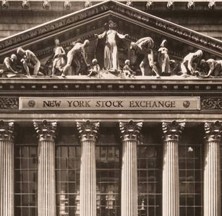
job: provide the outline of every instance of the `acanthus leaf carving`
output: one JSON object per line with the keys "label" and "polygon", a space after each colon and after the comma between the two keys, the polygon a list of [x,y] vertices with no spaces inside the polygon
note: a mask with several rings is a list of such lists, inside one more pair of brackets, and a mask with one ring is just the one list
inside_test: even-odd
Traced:
{"label": "acanthus leaf carving", "polygon": [[8,140],[6,141],[12,141],[14,138],[14,122],[10,122],[0,121],[0,140],[4,141]]}
{"label": "acanthus leaf carving", "polygon": [[135,121],[129,120],[131,121],[124,122],[120,122],[119,124],[122,140],[125,141],[129,140],[140,141],[140,132],[142,128],[143,124],[143,122],[139,121]]}
{"label": "acanthus leaf carving", "polygon": [[162,124],[162,128],[164,136],[164,141],[174,141],[178,142],[180,138],[180,136],[185,126],[185,121],[180,121],[182,122],[177,121],[173,121],[171,122],[163,122]]}
{"label": "acanthus leaf carving", "polygon": [[204,127],[206,136],[205,137],[206,141],[210,142],[214,141],[212,142],[219,142],[221,141],[222,129],[222,123],[218,121],[214,121],[216,122],[205,122]]}
{"label": "acanthus leaf carving", "polygon": [[77,123],[77,127],[79,134],[81,142],[82,141],[91,141],[95,142],[98,137],[98,132],[100,124],[99,122],[95,122],[87,120],[85,121],[78,121]]}
{"label": "acanthus leaf carving", "polygon": [[50,122],[45,120],[43,121],[34,121],[33,124],[39,139],[39,141],[54,141],[54,140],[56,136],[57,122]]}

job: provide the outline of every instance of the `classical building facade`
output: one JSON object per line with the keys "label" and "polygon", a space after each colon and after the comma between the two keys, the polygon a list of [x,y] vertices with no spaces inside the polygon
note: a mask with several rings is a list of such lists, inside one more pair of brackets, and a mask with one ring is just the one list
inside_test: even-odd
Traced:
{"label": "classical building facade", "polygon": [[[180,73],[180,65],[187,54],[202,50],[204,60],[212,59],[219,61],[222,57],[222,42],[217,39],[168,21],[129,5],[114,1],[105,1],[77,11],[0,40],[0,58],[1,64],[7,56],[16,53],[18,46],[33,51],[41,63],[41,75],[26,77],[26,74],[3,74],[0,80],[0,216],[149,216],[221,216],[221,179],[222,169],[221,165],[222,103],[222,84],[220,68],[207,77],[208,69],[202,68],[199,62],[195,63],[195,72]],[[126,39],[118,49],[119,71],[100,70],[95,76],[88,76],[87,71],[76,74],[71,72],[66,77],[52,76],[50,63],[53,59],[54,39],[58,37],[66,52],[76,44],[78,39],[89,40],[89,45],[85,51],[87,55],[86,59],[89,64],[98,54],[98,40],[95,36],[104,32],[104,24],[111,20],[118,24],[118,34],[127,35]],[[122,70],[125,61],[130,55],[130,44],[144,37],[151,37],[155,43],[152,49],[160,78],[152,74],[143,76],[137,72],[131,77],[126,76]],[[160,71],[158,64],[158,52],[162,40],[167,40],[167,52],[171,60],[171,71]],[[98,56],[98,62],[103,61]]]}

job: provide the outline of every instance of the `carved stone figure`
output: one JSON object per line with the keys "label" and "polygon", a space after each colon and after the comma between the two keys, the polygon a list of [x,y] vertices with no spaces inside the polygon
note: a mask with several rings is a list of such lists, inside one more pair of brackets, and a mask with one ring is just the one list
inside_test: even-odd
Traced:
{"label": "carved stone figure", "polygon": [[[106,70],[114,71],[118,70],[118,40],[123,39],[124,39],[129,35],[125,34],[125,35],[118,33],[116,29],[117,27],[116,23],[114,23],[111,19],[108,24],[108,29],[103,32],[103,33],[99,35],[94,35],[99,39],[104,39],[105,41],[104,50],[103,52],[104,56],[103,55],[104,62],[100,65]],[[97,48],[97,52],[99,52],[98,50]]]}
{"label": "carved stone figure", "polygon": [[91,70],[90,68],[90,73],[88,75],[89,77],[94,76],[98,76],[99,79],[101,77],[99,75],[100,71],[100,67],[98,63],[97,59],[93,59],[92,61]]}
{"label": "carved stone figure", "polygon": [[170,64],[170,59],[168,53],[168,48],[167,50],[166,45],[167,41],[165,40],[163,40],[158,51],[158,61],[161,71],[161,73],[167,74],[165,73],[171,73]]}
{"label": "carved stone figure", "polygon": [[75,75],[85,74],[87,71],[87,67],[88,69],[89,65],[86,60],[86,54],[85,49],[89,44],[89,40],[85,40],[82,44],[81,40],[77,40],[73,45],[73,47],[67,54],[67,62],[63,70],[62,76],[66,76],[68,73],[72,65],[75,67]]}
{"label": "carved stone figure", "polygon": [[20,47],[17,49],[17,53],[22,57],[21,61],[25,70],[27,75],[31,77],[30,70],[33,70],[33,75],[37,76],[36,75],[40,72],[39,71],[41,64],[39,60],[33,52],[29,50],[24,50],[24,49]]}
{"label": "carved stone figure", "polygon": [[196,72],[196,67],[198,64],[200,60],[203,55],[203,51],[201,50],[197,50],[197,51],[193,53],[189,53],[189,54],[185,56],[181,64],[181,71],[183,76],[190,75],[188,74],[192,75],[196,75],[197,71]]}
{"label": "carved stone figure", "polygon": [[3,68],[4,69],[0,70],[0,74],[2,75],[8,72],[14,74],[14,75],[18,74],[17,61],[17,56],[14,54],[13,53],[10,57],[6,57],[3,62]]}
{"label": "carved stone figure", "polygon": [[125,62],[125,64],[123,68],[123,72],[125,77],[128,78],[133,78],[134,76],[134,71],[131,69],[130,64],[130,60],[127,59]]}
{"label": "carved stone figure", "polygon": [[139,65],[142,75],[143,76],[152,75],[154,72],[157,78],[159,75],[156,67],[154,61],[153,51],[154,43],[153,39],[150,37],[144,37],[135,42],[131,42],[130,48],[132,51],[133,49],[137,58],[136,62],[137,61],[136,65]]}
{"label": "carved stone figure", "polygon": [[66,55],[65,51],[61,45],[60,46],[60,42],[59,39],[55,39],[54,58],[53,56],[52,77],[56,72],[57,71],[61,73],[62,73],[63,68],[65,65],[65,55]]}
{"label": "carved stone figure", "polygon": [[201,62],[202,64],[206,64],[207,65],[209,70],[208,71],[207,75],[203,76],[203,77],[207,78],[211,76],[213,73],[216,76],[220,75],[220,74],[222,71],[222,60],[219,60],[210,59],[206,60],[207,61],[203,60]]}

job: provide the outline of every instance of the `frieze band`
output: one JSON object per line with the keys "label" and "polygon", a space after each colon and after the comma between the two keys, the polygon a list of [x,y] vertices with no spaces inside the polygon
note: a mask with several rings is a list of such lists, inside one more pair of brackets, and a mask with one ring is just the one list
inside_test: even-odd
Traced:
{"label": "frieze band", "polygon": [[[222,97],[201,97],[200,100],[200,106],[201,110],[208,110],[221,111],[222,109]],[[19,108],[19,97],[0,97],[0,110],[18,110]]]}

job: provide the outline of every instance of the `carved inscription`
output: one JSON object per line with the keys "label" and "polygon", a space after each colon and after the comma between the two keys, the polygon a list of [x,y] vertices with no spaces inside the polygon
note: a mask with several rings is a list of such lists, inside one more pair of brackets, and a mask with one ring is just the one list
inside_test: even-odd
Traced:
{"label": "carved inscription", "polygon": [[200,110],[200,98],[198,97],[139,97],[141,98],[133,97],[119,97],[115,98],[115,97],[110,98],[92,97],[62,97],[64,98],[59,97],[55,98],[51,97],[20,97],[19,102],[19,106],[20,110],[127,110],[145,110],[143,111],[150,110]]}

